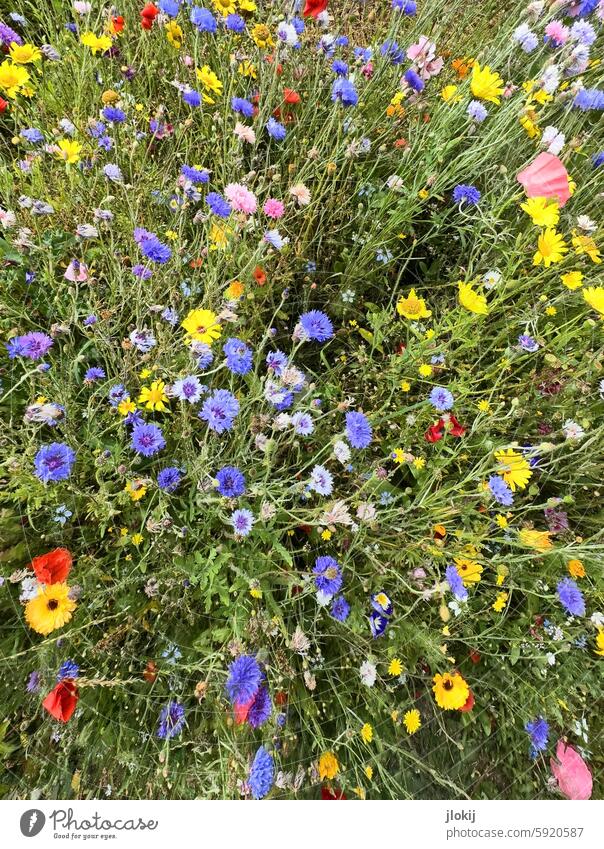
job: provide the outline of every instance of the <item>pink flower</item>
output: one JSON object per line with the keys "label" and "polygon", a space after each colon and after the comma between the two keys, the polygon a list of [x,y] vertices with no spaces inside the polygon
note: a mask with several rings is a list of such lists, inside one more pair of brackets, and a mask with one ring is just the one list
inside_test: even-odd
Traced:
{"label": "pink flower", "polygon": [[545,34],[552,42],[556,46],[560,46],[564,44],[569,37],[570,33],[569,29],[560,21],[551,21],[545,28]]}
{"label": "pink flower", "polygon": [[226,186],[225,191],[225,195],[235,210],[243,212],[247,214],[253,214],[257,208],[257,202],[254,194],[241,184],[235,183],[231,183]]}
{"label": "pink flower", "polygon": [[361,73],[368,79],[372,77],[374,70],[373,62],[369,61],[363,65],[361,69]]}
{"label": "pink flower", "polygon": [[237,120],[234,130],[234,134],[238,136],[238,138],[248,143],[253,144],[256,138],[255,131],[250,127],[245,125],[241,122]]}
{"label": "pink flower", "polygon": [[296,199],[299,206],[305,206],[309,204],[311,199],[311,195],[309,189],[302,183],[300,183],[295,185],[290,188],[289,193]]}
{"label": "pink flower", "polygon": [[263,208],[264,213],[269,217],[274,219],[278,219],[282,217],[286,208],[283,203],[276,199],[270,198],[265,201]]}
{"label": "pink flower", "polygon": [[584,760],[574,748],[566,744],[562,739],[557,742],[556,759],[550,758],[550,764],[552,772],[557,781],[560,792],[570,800],[588,800],[592,794],[593,779],[590,771]]}
{"label": "pink flower", "polygon": [[411,45],[407,51],[407,56],[411,61],[415,61],[420,67],[426,62],[428,62],[435,58],[436,45],[425,36],[420,36],[418,43]]}
{"label": "pink flower", "polygon": [[64,273],[64,278],[71,282],[82,282],[88,280],[88,267],[84,264],[75,259],[72,259]]}

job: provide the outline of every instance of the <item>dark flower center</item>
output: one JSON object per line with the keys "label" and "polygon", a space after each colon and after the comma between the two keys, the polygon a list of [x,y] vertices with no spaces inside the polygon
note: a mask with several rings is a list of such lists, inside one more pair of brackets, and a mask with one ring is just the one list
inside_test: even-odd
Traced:
{"label": "dark flower center", "polygon": [[47,604],[48,609],[52,611],[58,608],[58,601],[55,599],[51,599]]}

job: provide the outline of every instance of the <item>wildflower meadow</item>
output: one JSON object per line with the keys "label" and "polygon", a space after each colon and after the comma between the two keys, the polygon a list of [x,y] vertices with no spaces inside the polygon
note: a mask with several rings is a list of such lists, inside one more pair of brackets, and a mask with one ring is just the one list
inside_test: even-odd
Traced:
{"label": "wildflower meadow", "polygon": [[0,795],[6,799],[601,799],[604,791],[602,668],[604,660],[604,225],[604,0],[155,0],[2,1],[0,23]]}

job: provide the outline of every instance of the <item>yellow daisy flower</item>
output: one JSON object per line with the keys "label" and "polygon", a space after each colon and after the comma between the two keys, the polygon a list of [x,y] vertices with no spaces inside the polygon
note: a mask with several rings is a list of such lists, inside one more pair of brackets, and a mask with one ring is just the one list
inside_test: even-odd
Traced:
{"label": "yellow daisy flower", "polygon": [[424,318],[428,318],[432,315],[431,311],[427,309],[424,299],[416,297],[415,289],[411,289],[408,295],[401,297],[397,303],[396,307],[398,314],[409,320],[418,320]]}
{"label": "yellow daisy flower", "polygon": [[421,716],[419,710],[413,709],[408,711],[404,714],[403,721],[406,730],[409,735],[411,735],[417,732],[421,726]]}
{"label": "yellow daisy flower", "polygon": [[583,296],[588,305],[603,316],[604,316],[604,287],[599,286],[597,287],[590,287],[583,289]]}
{"label": "yellow daisy flower", "polygon": [[29,72],[25,69],[7,59],[0,66],[0,91],[3,91],[10,99],[14,99],[26,84],[29,80]]}
{"label": "yellow daisy flower", "polygon": [[34,631],[45,636],[69,622],[76,607],[76,603],[69,596],[70,588],[65,582],[40,586],[37,595],[26,604],[25,611],[25,616],[27,623]]}
{"label": "yellow daisy flower", "polygon": [[530,465],[523,455],[511,448],[495,452],[495,459],[501,465],[497,472],[510,487],[513,491],[525,488],[533,474]]}
{"label": "yellow daisy flower", "polygon": [[482,69],[477,61],[473,63],[470,85],[472,93],[476,98],[490,102],[498,105],[500,102],[500,97],[504,89],[504,82],[498,73],[492,71],[488,65]]}
{"label": "yellow daisy flower", "polygon": [[318,766],[320,779],[323,780],[327,779],[332,781],[336,776],[340,769],[337,758],[333,752],[327,751],[320,756]]}
{"label": "yellow daisy flower", "polygon": [[138,402],[140,404],[145,404],[146,409],[150,410],[164,412],[169,408],[166,405],[168,398],[164,391],[166,384],[160,380],[155,380],[148,386],[142,387]]}
{"label": "yellow daisy flower", "polygon": [[555,227],[558,223],[559,219],[559,204],[554,200],[543,197],[529,198],[525,203],[520,204],[521,208],[529,215],[534,225],[549,228]]}
{"label": "yellow daisy flower", "polygon": [[488,310],[486,298],[481,294],[476,292],[471,285],[462,281],[458,281],[459,298],[459,302],[462,307],[473,313],[481,315],[488,315]]}
{"label": "yellow daisy flower", "polygon": [[222,326],[218,323],[216,314],[211,311],[206,309],[197,309],[189,312],[181,325],[187,332],[187,341],[196,341],[211,345],[213,341],[219,338],[222,332]]}
{"label": "yellow daisy flower", "polygon": [[538,249],[533,258],[533,264],[537,266],[542,262],[547,269],[553,263],[560,262],[568,251],[568,247],[565,245],[563,236],[550,227],[541,233],[538,239]]}
{"label": "yellow daisy flower", "polygon": [[436,674],[434,677],[434,683],[433,690],[436,702],[439,707],[445,710],[455,710],[461,708],[467,701],[470,691],[467,683],[460,673],[454,672],[455,673]]}
{"label": "yellow daisy flower", "polygon": [[26,64],[38,62],[42,59],[42,54],[40,50],[33,45],[28,43],[20,45],[15,42],[12,42],[10,47],[9,54],[10,58],[17,64]]}

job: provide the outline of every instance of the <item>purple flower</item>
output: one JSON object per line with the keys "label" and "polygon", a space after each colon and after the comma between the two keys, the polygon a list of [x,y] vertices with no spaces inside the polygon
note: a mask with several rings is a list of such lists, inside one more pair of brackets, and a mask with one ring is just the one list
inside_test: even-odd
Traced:
{"label": "purple flower", "polygon": [[476,205],[480,201],[481,195],[480,191],[474,186],[460,184],[453,189],[453,199],[455,203],[459,205],[464,203],[470,206]]}
{"label": "purple flower", "polygon": [[340,101],[344,107],[352,107],[357,105],[358,101],[358,94],[352,81],[345,77],[338,77],[333,83],[332,87],[331,98],[333,102]]}
{"label": "purple flower", "polygon": [[139,247],[144,256],[154,262],[161,264],[165,264],[171,258],[172,252],[168,246],[163,244],[155,234],[149,233],[139,241]]}
{"label": "purple flower", "polygon": [[331,615],[338,621],[343,622],[348,618],[350,611],[350,606],[346,599],[341,594],[333,599],[331,607]]}
{"label": "purple flower", "polygon": [[18,356],[24,357],[35,361],[45,356],[53,344],[53,339],[45,333],[34,331],[21,336],[17,336],[9,341],[6,346],[9,354],[9,358],[12,359]]}
{"label": "purple flower", "polygon": [[105,378],[106,376],[104,369],[100,367],[93,367],[95,366],[89,368],[86,372],[84,376],[84,381],[87,383],[91,383],[97,380]]}
{"label": "purple flower", "polygon": [[187,401],[192,404],[200,400],[205,388],[196,376],[191,375],[175,381],[171,388],[171,394],[180,400]]}
{"label": "purple flower", "polygon": [[468,597],[468,593],[463,584],[463,581],[459,572],[455,565],[449,565],[446,570],[446,579],[452,592],[457,599],[462,600],[466,600]]}
{"label": "purple flower", "polygon": [[239,403],[235,397],[227,390],[216,390],[207,398],[198,417],[207,422],[209,428],[218,434],[232,429],[234,420],[239,411]]}
{"label": "purple flower", "polygon": [[266,125],[266,129],[270,137],[277,141],[281,141],[285,139],[286,133],[286,129],[283,124],[277,121],[274,117],[270,117]]}
{"label": "purple flower", "polygon": [[560,602],[569,614],[576,616],[581,616],[585,615],[586,609],[584,598],[576,582],[569,578],[563,578],[557,585],[558,598]]}
{"label": "purple flower", "polygon": [[172,493],[177,489],[182,479],[181,471],[176,467],[167,467],[159,471],[157,478],[158,487],[165,492]]}
{"label": "purple flower", "polygon": [[179,734],[185,723],[185,711],[183,706],[175,701],[170,701],[162,710],[160,714],[157,733],[157,737],[161,739],[169,739]]}
{"label": "purple flower", "polygon": [[38,692],[40,688],[40,671],[35,670],[30,673],[26,687],[27,692],[32,693]]}
{"label": "purple flower", "polygon": [[528,352],[535,352],[539,349],[539,345],[530,335],[526,334],[521,334],[518,338],[519,347]]}
{"label": "purple flower", "polygon": [[166,442],[159,426],[151,423],[137,423],[132,430],[131,439],[133,449],[144,456],[149,457],[155,454],[166,446]]}
{"label": "purple flower", "polygon": [[64,661],[59,668],[56,681],[59,682],[65,679],[76,679],[79,675],[79,665],[69,658],[68,660]]}
{"label": "purple flower", "polygon": [[337,561],[332,556],[321,556],[316,559],[313,571],[315,578],[315,586],[321,592],[330,597],[336,594],[341,588],[343,581],[341,569]]}
{"label": "purple flower", "polygon": [[233,374],[243,375],[247,374],[252,368],[252,351],[241,339],[235,338],[229,338],[223,346],[223,351],[226,357],[226,366]]}
{"label": "purple flower", "polygon": [[421,92],[425,87],[425,83],[416,71],[411,67],[404,75],[404,79],[411,88],[417,92]]}
{"label": "purple flower", "polygon": [[333,327],[329,318],[324,312],[317,310],[312,310],[301,315],[299,319],[299,323],[306,338],[313,341],[325,342],[334,336]]}
{"label": "purple flower", "polygon": [[110,405],[115,408],[119,405],[119,403],[129,397],[128,393],[123,384],[119,383],[110,387],[108,393],[108,397]]}
{"label": "purple flower", "polygon": [[205,343],[194,341],[191,346],[191,352],[195,355],[198,368],[205,370],[213,361],[214,357],[210,347]]}
{"label": "purple flower", "polygon": [[257,751],[251,766],[248,781],[252,794],[253,798],[258,800],[264,798],[270,791],[272,787],[274,778],[274,763],[272,755],[262,746],[261,746]]}
{"label": "purple flower", "polygon": [[214,214],[223,218],[228,218],[232,210],[230,205],[226,199],[223,196],[216,192],[210,192],[206,197],[206,202]]}
{"label": "purple flower", "polygon": [[63,443],[54,442],[48,445],[43,445],[38,451],[34,459],[34,466],[36,476],[45,483],[50,481],[57,482],[69,478],[76,455],[71,447]]}
{"label": "purple flower", "polygon": [[429,398],[430,403],[432,404],[437,411],[441,412],[449,410],[453,407],[454,401],[452,393],[444,387],[436,386],[431,390]]}
{"label": "purple flower", "polygon": [[372,428],[366,416],[362,412],[353,411],[346,413],[346,435],[352,447],[358,449],[363,449],[369,446],[372,440]]}
{"label": "purple flower", "polygon": [[257,661],[253,655],[241,655],[232,662],[229,668],[229,675],[226,684],[226,689],[230,699],[233,704],[245,704],[251,701],[257,693],[263,678],[263,674]]}
{"label": "purple flower", "polygon": [[316,465],[312,470],[309,484],[309,488],[321,495],[327,496],[330,495],[333,489],[333,478],[330,472],[321,465]]}
{"label": "purple flower", "polygon": [[266,722],[270,716],[272,711],[272,705],[269,692],[266,686],[261,686],[255,696],[247,714],[247,721],[252,728],[257,729]]}
{"label": "purple flower", "polygon": [[153,273],[152,270],[141,264],[135,264],[132,268],[132,274],[139,279],[144,281],[150,279]]}
{"label": "purple flower", "polygon": [[292,419],[292,423],[296,434],[304,436],[307,436],[313,433],[314,429],[314,425],[311,414],[299,411],[293,414]]}
{"label": "purple flower", "polygon": [[230,466],[225,466],[217,472],[216,477],[218,484],[217,490],[223,496],[232,498],[241,496],[245,491],[245,477],[238,468]]}
{"label": "purple flower", "polygon": [[233,512],[230,520],[236,535],[240,537],[245,537],[249,535],[255,522],[255,518],[253,514],[250,510],[241,507]]}
{"label": "purple flower", "polygon": [[504,506],[512,506],[513,502],[513,492],[505,480],[498,475],[490,475],[488,482],[488,487],[494,499],[500,504]]}
{"label": "purple flower", "polygon": [[374,610],[370,612],[369,621],[371,634],[374,639],[380,637],[385,631],[388,624],[388,618]]}
{"label": "purple flower", "polygon": [[533,720],[526,723],[525,730],[529,735],[531,742],[531,756],[534,760],[537,756],[539,751],[545,750],[547,746],[549,734],[549,725],[543,717],[538,717]]}

